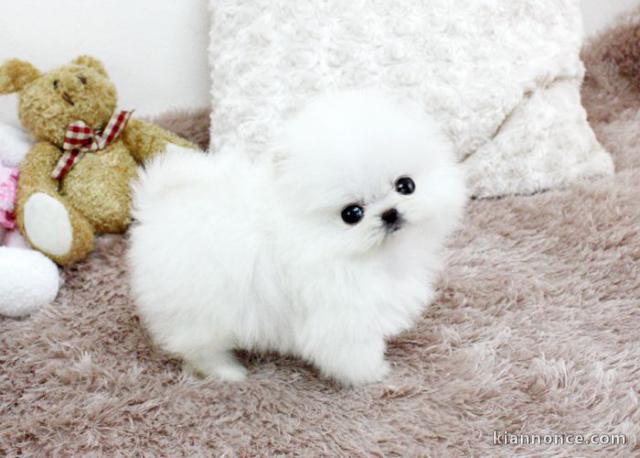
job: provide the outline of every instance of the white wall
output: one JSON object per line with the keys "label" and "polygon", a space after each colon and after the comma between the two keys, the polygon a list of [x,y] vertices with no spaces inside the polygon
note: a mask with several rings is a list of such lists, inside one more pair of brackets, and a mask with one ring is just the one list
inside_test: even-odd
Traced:
{"label": "white wall", "polygon": [[[48,69],[66,62],[82,52],[92,54],[104,61],[119,90],[121,108],[135,108],[138,114],[146,115],[160,112],[168,108],[200,107],[208,105],[207,33],[208,25],[207,0],[0,0],[0,62],[11,57],[19,57],[30,61],[43,69]],[[633,5],[640,4],[640,0],[582,0],[587,33],[591,33],[603,26],[621,11]],[[0,121],[16,123],[16,97],[1,96],[0,101]]]}
{"label": "white wall", "polygon": [[[202,107],[208,105],[208,92],[209,84],[207,59],[208,23],[207,0],[0,0],[0,63],[11,57],[18,57],[30,61],[45,70],[70,61],[77,55],[85,53],[94,55],[104,62],[119,91],[121,108],[135,108],[138,115],[154,114],[169,108]],[[0,121],[16,123],[16,97],[0,96]]]}

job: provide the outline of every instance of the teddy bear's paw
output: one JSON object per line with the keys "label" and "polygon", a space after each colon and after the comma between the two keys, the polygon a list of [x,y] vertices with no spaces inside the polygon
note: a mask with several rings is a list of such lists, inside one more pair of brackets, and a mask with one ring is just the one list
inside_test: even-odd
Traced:
{"label": "teddy bear's paw", "polygon": [[62,203],[49,195],[44,193],[35,193],[26,200],[24,208],[24,226],[25,232],[31,244],[40,251],[53,256],[66,256],[72,248],[73,230],[68,211]]}

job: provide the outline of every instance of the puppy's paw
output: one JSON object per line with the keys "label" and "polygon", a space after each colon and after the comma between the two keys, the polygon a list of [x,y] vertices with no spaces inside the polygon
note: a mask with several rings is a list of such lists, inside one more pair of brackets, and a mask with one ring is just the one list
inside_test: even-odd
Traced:
{"label": "puppy's paw", "polygon": [[322,373],[327,376],[334,379],[344,386],[355,386],[378,382],[385,378],[391,370],[389,364],[384,358],[384,342],[382,340],[373,342],[369,345],[345,345],[333,348],[332,350],[323,354],[322,360],[316,359],[318,365]]}
{"label": "puppy's paw", "polygon": [[357,386],[380,382],[390,373],[390,366],[388,362],[382,359],[379,363],[368,367],[364,367],[360,364],[350,367],[346,367],[340,372],[335,374],[334,377],[340,384],[347,386]]}
{"label": "puppy's paw", "polygon": [[196,376],[203,378],[211,377],[226,382],[240,382],[246,380],[247,376],[247,369],[241,364],[230,354],[218,355],[204,359],[185,360],[183,363],[183,370]]}
{"label": "puppy's paw", "polygon": [[238,363],[234,363],[236,364],[222,365],[217,367],[214,371],[213,375],[217,378],[222,381],[231,382],[241,382],[247,379],[247,369]]}

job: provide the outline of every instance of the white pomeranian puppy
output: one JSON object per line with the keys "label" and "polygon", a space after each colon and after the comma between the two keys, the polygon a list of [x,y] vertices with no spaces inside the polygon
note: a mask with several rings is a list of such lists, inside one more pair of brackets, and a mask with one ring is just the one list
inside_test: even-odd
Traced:
{"label": "white pomeranian puppy", "polygon": [[385,339],[411,327],[433,297],[433,282],[441,264],[444,241],[461,217],[466,198],[462,173],[454,162],[452,148],[431,118],[415,116],[384,97],[366,92],[349,92],[319,97],[286,124],[275,148],[253,163],[243,157],[242,151],[223,151],[212,156],[175,147],[147,166],[134,186],[134,224],[131,234],[130,257],[132,289],[142,318],[156,343],[168,352],[183,359],[189,369],[204,375],[230,381],[244,380],[247,370],[234,358],[233,349],[282,352],[300,357],[315,365],[323,375],[350,386],[381,380],[390,369],[385,359]]}

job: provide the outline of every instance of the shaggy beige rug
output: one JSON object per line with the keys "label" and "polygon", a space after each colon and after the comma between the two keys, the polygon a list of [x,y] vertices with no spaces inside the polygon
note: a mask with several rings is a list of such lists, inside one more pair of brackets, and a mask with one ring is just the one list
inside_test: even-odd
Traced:
{"label": "shaggy beige rug", "polygon": [[[640,24],[640,11],[633,20],[604,35],[583,53],[589,69],[583,96],[599,138],[615,157],[617,176],[535,196],[471,202],[464,227],[451,242],[450,262],[440,284],[440,295],[416,328],[391,342],[387,353],[394,369],[384,383],[356,389],[339,389],[299,361],[273,355],[242,355],[251,370],[248,382],[232,385],[183,377],[177,363],[152,351],[129,299],[124,258],[125,241],[119,237],[104,237],[92,258],[64,272],[65,283],[57,302],[24,321],[0,319],[0,455],[49,455],[244,456],[269,455],[334,456],[627,456],[640,454],[640,230],[640,85],[629,84],[627,68],[633,68],[633,47],[621,35],[634,37],[633,24]],[[625,446],[565,445],[495,445],[494,431],[502,442],[504,431],[516,434],[626,434]],[[206,113],[165,117],[163,124],[206,145]]]}

